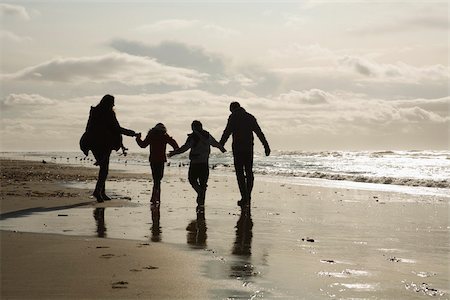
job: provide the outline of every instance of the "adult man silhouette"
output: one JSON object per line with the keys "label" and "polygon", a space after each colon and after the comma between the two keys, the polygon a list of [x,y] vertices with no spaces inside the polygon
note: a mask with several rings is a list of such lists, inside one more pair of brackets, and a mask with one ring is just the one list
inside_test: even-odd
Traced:
{"label": "adult man silhouette", "polygon": [[232,136],[232,147],[234,160],[234,164],[236,175],[241,196],[241,200],[237,202],[239,206],[245,206],[250,205],[251,195],[254,183],[253,166],[254,142],[253,131],[257,135],[264,147],[266,156],[270,155],[270,148],[266,139],[255,117],[240,106],[239,102],[231,102],[230,107],[231,115],[229,116],[227,124],[219,143],[224,146],[231,134]]}

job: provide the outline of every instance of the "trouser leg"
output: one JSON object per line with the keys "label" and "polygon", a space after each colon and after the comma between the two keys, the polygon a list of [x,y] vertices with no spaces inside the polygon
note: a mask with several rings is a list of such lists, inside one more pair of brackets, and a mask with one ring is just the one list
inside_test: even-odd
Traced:
{"label": "trouser leg", "polygon": [[200,205],[204,205],[205,203],[206,194],[208,178],[209,178],[209,167],[207,163],[200,166],[199,183],[201,192],[200,192],[199,196],[199,200],[198,204]]}
{"label": "trouser leg", "polygon": [[151,162],[152,177],[154,182],[153,186],[151,202],[160,202],[161,182],[162,179],[164,174],[164,162]]}
{"label": "trouser leg", "polygon": [[198,163],[192,164],[192,162],[189,169],[188,178],[190,183],[193,188],[197,194],[197,205],[204,205],[206,193],[208,177],[209,177],[209,168],[207,163]]}
{"label": "trouser leg", "polygon": [[253,155],[249,156],[249,158],[248,156],[244,166],[245,170],[246,183],[248,199],[250,200],[251,199],[251,195],[254,183],[254,176],[252,168],[253,168]]}
{"label": "trouser leg", "polygon": [[247,193],[248,195],[246,180],[244,172],[244,166],[241,159],[238,155],[235,155],[234,160],[235,171],[239,189],[241,196],[242,201],[246,202],[247,200]]}
{"label": "trouser leg", "polygon": [[109,169],[109,160],[111,151],[108,152],[93,152],[99,166],[99,170],[98,177],[94,193],[94,196],[99,200],[102,196],[100,195],[104,194],[106,180],[108,175]]}

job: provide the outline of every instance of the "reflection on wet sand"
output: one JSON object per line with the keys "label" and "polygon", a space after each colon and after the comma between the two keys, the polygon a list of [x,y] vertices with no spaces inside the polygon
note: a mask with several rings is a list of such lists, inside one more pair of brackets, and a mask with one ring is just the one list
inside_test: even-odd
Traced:
{"label": "reflection on wet sand", "polygon": [[93,214],[94,218],[96,222],[96,228],[97,236],[101,238],[103,238],[107,237],[106,231],[107,231],[104,218],[105,208],[95,208]]}
{"label": "reflection on wet sand", "polygon": [[206,244],[207,234],[206,235],[207,228],[206,223],[205,216],[204,212],[197,212],[197,218],[189,223],[186,229],[188,231],[187,236],[187,243],[193,248],[198,249],[202,249],[206,248]]}
{"label": "reflection on wet sand", "polygon": [[160,205],[159,203],[155,203],[153,204],[152,204],[150,208],[151,208],[152,223],[151,232],[152,233],[151,240],[153,242],[161,242],[161,233],[162,233],[160,225]]}
{"label": "reflection on wet sand", "polygon": [[240,217],[237,222],[236,227],[236,237],[232,252],[232,254],[236,255],[245,256],[251,256],[252,230],[253,224],[251,216],[251,210],[248,206],[248,208],[242,208]]}
{"label": "reflection on wet sand", "polygon": [[232,250],[232,254],[240,257],[232,263],[231,268],[230,277],[246,280],[255,275],[254,267],[251,261],[251,247],[253,234],[252,232],[253,224],[251,216],[251,211],[250,207],[246,208],[242,208],[240,217],[237,222],[236,227],[236,236],[234,244]]}

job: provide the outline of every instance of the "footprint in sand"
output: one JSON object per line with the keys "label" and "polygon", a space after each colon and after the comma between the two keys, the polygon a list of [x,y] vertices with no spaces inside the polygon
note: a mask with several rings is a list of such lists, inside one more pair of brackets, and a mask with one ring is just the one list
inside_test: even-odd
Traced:
{"label": "footprint in sand", "polygon": [[104,258],[108,259],[111,258],[115,256],[114,254],[104,254],[99,257]]}
{"label": "footprint in sand", "polygon": [[109,248],[111,247],[105,246],[97,246],[96,249],[104,249]]}
{"label": "footprint in sand", "polygon": [[329,259],[324,259],[319,261],[322,263],[335,264],[336,264],[336,261]]}
{"label": "footprint in sand", "polygon": [[120,281],[112,283],[112,288],[115,289],[122,289],[127,288],[128,282],[124,281]]}
{"label": "footprint in sand", "polygon": [[143,267],[143,269],[153,270],[156,269],[160,269],[158,267],[152,266],[146,266],[148,267]]}
{"label": "footprint in sand", "polygon": [[142,270],[138,269],[131,269],[130,272],[142,272]]}

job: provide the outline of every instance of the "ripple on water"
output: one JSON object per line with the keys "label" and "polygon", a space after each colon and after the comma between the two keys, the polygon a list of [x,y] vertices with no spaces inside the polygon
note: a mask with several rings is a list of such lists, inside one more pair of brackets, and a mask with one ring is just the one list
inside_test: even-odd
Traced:
{"label": "ripple on water", "polygon": [[436,297],[437,296],[441,297],[445,295],[445,292],[431,287],[429,284],[425,283],[417,284],[413,282],[409,283],[403,282],[405,286],[406,289],[417,293],[423,293],[424,295]]}
{"label": "ripple on water", "polygon": [[323,276],[325,276],[337,278],[347,278],[351,277],[368,276],[370,275],[370,273],[366,271],[361,270],[357,270],[347,269],[340,272],[328,272],[324,271],[318,272],[318,275]]}
{"label": "ripple on water", "polygon": [[346,288],[359,291],[373,291],[377,290],[377,288],[378,284],[364,283],[341,283],[340,285]]}

